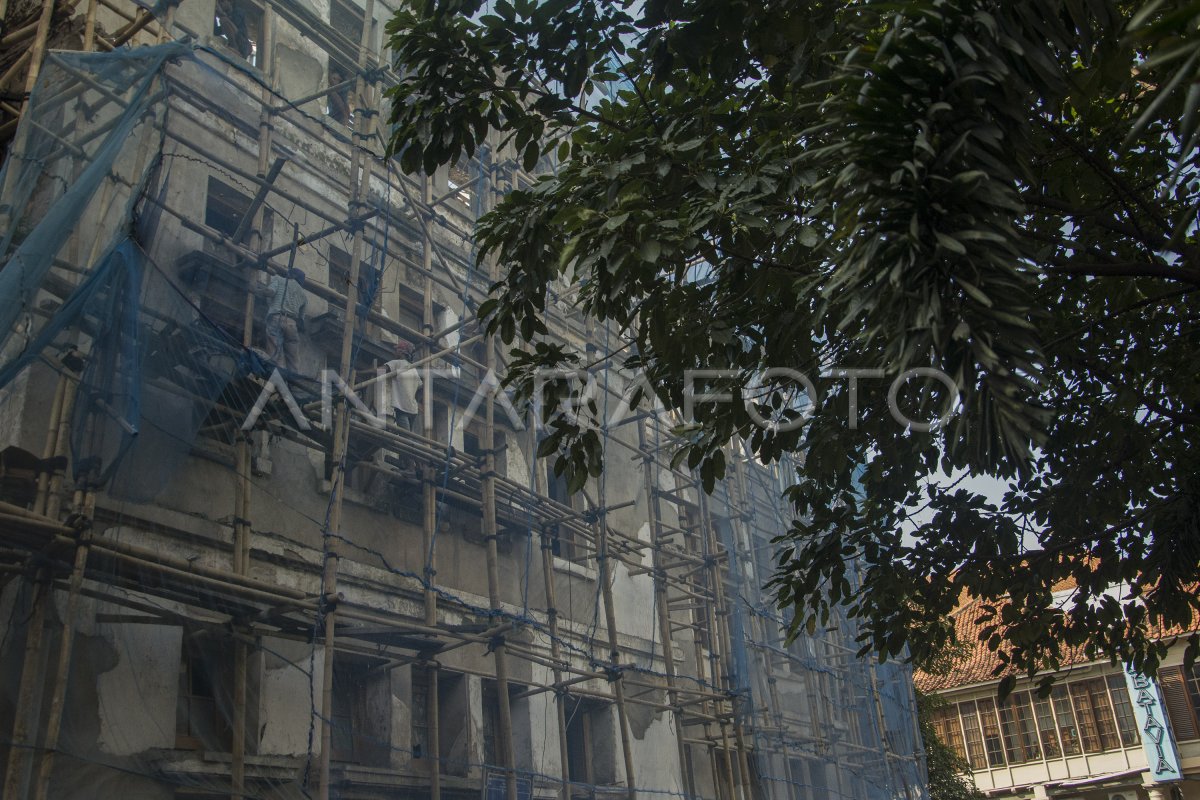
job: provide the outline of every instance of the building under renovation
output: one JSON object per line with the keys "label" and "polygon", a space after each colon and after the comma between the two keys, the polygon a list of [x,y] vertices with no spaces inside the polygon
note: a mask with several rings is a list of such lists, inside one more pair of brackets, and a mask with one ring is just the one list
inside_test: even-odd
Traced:
{"label": "building under renovation", "polygon": [[495,276],[474,257],[473,224],[504,192],[534,181],[495,143],[451,169],[420,178],[402,175],[384,155],[387,3],[367,0],[187,0],[148,8],[120,0],[7,2],[1,132],[11,139],[0,187],[0,754],[4,798],[476,798],[669,797],[717,800],[921,799],[925,773],[907,669],[855,658],[854,628],[843,620],[787,643],[787,623],[761,588],[773,572],[773,540],[790,521],[779,496],[794,467],[764,467],[731,445],[729,477],[707,496],[693,474],[670,467],[672,419],[645,404],[628,408],[630,378],[604,362],[623,342],[574,313],[571,285],[556,286],[546,321],[554,336],[589,354],[607,470],[574,494],[539,451],[537,417],[496,389],[507,358],[474,316]]}

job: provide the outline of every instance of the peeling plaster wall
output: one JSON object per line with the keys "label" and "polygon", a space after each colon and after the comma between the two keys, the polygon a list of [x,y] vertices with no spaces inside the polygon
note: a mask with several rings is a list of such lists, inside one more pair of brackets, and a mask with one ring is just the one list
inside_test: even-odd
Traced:
{"label": "peeling plaster wall", "polygon": [[[261,737],[258,750],[262,755],[301,755],[307,753],[312,720],[310,698],[315,697],[319,704],[319,692],[324,671],[323,648],[286,640],[266,639],[261,690]],[[320,750],[320,735],[314,737],[314,747]],[[305,672],[311,671],[312,680]]]}
{"label": "peeling plaster wall", "polygon": [[97,632],[118,655],[113,668],[101,674],[97,684],[100,715],[99,747],[102,752],[114,755],[132,755],[156,748],[170,748],[175,746],[176,705],[179,677],[182,629],[178,627],[144,624],[130,625],[97,623]]}

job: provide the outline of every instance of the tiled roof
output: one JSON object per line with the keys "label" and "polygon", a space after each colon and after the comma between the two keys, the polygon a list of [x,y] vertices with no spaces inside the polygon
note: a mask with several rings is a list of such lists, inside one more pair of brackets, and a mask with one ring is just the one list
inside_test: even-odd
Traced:
{"label": "tiled roof", "polygon": [[[919,691],[926,693],[999,680],[999,676],[993,672],[1002,663],[997,652],[989,649],[986,641],[979,641],[979,631],[985,626],[980,621],[982,600],[965,599],[952,615],[958,640],[964,650],[954,657],[949,667],[938,674],[932,674],[919,670],[914,671],[914,684]],[[1063,668],[1090,662],[1080,647],[1063,651],[1060,658]],[[1193,610],[1191,631],[1200,630],[1200,612]],[[1055,585],[1055,592],[1066,591],[1074,587],[1074,581],[1065,581],[1060,585]],[[1159,638],[1185,633],[1182,629],[1159,632]]]}
{"label": "tiled roof", "polygon": [[[979,630],[984,626],[979,622],[982,601],[973,599],[960,606],[953,614],[957,638],[964,650],[954,658],[948,669],[938,674],[931,674],[920,670],[914,671],[914,683],[919,692],[928,693],[968,685],[999,680],[993,670],[1002,663],[997,653],[989,649],[986,642],[979,640]],[[1063,653],[1063,667],[1083,663],[1086,659],[1081,652]]]}

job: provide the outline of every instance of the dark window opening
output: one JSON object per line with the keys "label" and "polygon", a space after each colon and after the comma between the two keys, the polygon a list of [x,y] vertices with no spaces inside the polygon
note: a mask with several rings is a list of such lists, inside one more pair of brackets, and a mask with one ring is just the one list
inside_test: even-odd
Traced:
{"label": "dark window opening", "polygon": [[[606,730],[611,710],[607,704],[589,699],[571,697],[566,712],[566,729],[569,778],[574,783],[589,786],[612,785],[616,781],[614,754],[614,749],[607,744],[611,731]],[[572,795],[589,796],[586,787],[572,787]]]}
{"label": "dark window opening", "polygon": [[331,758],[336,761],[354,763],[370,766],[387,766],[389,761],[391,717],[390,681],[387,671],[373,668],[375,664],[370,660],[335,655],[331,717],[332,737]]}
{"label": "dark window opening", "polygon": [[[341,0],[332,0],[330,12],[330,26],[333,32],[333,40],[338,52],[330,53],[337,61],[341,62],[340,66],[344,69],[358,63],[358,55],[365,19],[363,9],[352,3]],[[351,70],[347,70],[346,75],[353,74]]]}
{"label": "dark window opening", "polygon": [[229,752],[232,740],[232,731],[229,723],[230,697],[229,676],[223,666],[232,663],[232,653],[226,648],[185,631],[181,651],[176,720],[176,746],[218,752]]}
{"label": "dark window opening", "polygon": [[[437,669],[436,707],[438,715],[438,767],[442,775],[465,775],[468,763],[474,761],[469,756],[463,734],[468,716],[467,704],[468,700],[467,684],[461,675],[442,669]],[[410,714],[411,747],[413,759],[428,761],[434,756],[431,740],[430,714],[434,703],[433,679],[434,669],[427,667],[415,666],[411,673]]]}
{"label": "dark window opening", "polygon": [[[358,285],[358,307],[360,315],[365,309],[365,300],[369,295],[371,299],[371,310],[378,312],[382,304],[382,288],[379,275],[367,261],[360,259]],[[328,272],[328,286],[343,295],[347,295],[350,282],[351,266],[351,254],[333,245],[329,247]]]}
{"label": "dark window opening", "polygon": [[430,726],[430,669],[415,667],[412,671],[411,698],[411,745],[413,758],[420,759],[428,757],[432,752],[429,740]]}
{"label": "dark window opening", "polygon": [[233,236],[251,204],[251,198],[217,178],[208,177],[207,195],[204,224],[228,237]]}
{"label": "dark window opening", "polygon": [[261,8],[250,0],[217,0],[212,31],[214,36],[252,65],[259,67],[262,55],[259,51],[259,43],[262,39],[263,21],[263,13]]}

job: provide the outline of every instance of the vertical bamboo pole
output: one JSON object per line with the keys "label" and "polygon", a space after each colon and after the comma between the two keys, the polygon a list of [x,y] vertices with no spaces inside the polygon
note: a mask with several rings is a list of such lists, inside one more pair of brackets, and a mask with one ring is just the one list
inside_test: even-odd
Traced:
{"label": "vertical bamboo pole", "polygon": [[[345,477],[344,463],[348,447],[350,409],[344,401],[336,418],[332,457],[334,471],[330,515],[323,539],[325,557],[322,579],[322,606],[324,610],[324,645],[321,702],[321,743],[318,800],[329,800],[332,739],[332,691],[334,665],[337,577],[340,549],[337,537],[340,533]],[[358,216],[368,196],[372,165],[366,151],[375,115],[367,113],[367,85],[364,77],[374,10],[374,0],[366,0],[363,29],[360,38],[355,95],[357,107],[350,178],[352,197],[349,212],[352,219]],[[343,382],[351,383],[354,332],[357,325],[358,283],[363,244],[363,228],[355,226],[352,242],[349,279],[339,371]]]}
{"label": "vertical bamboo pole", "polygon": [[[25,85],[25,92],[27,96],[33,90],[40,72],[46,49],[47,41],[55,4],[55,0],[43,0],[39,21],[31,51],[31,57]],[[27,104],[28,100],[23,102]]]}
{"label": "vertical bamboo pole", "polygon": [[[88,563],[89,530],[84,527],[76,544],[76,552],[59,641],[59,654],[50,695],[50,707],[34,791],[35,800],[46,800],[62,727],[62,715],[66,702],[67,683],[71,676],[71,657],[74,646],[74,625],[79,605],[79,590],[83,588],[84,572]],[[58,431],[53,451],[54,458],[65,454],[71,430],[71,414],[77,389],[76,380],[65,375],[60,380],[62,400],[58,410]],[[50,479],[46,501],[46,516],[58,520],[61,502],[62,474],[56,469]],[[79,494],[80,501],[76,508],[90,524],[95,511],[95,493]]]}
{"label": "vertical bamboo pole", "polygon": [[[724,484],[727,506],[730,512],[731,535],[733,540],[727,554],[727,567],[731,581],[737,581],[740,585],[738,539],[739,533],[744,533],[744,516],[747,512],[749,498],[741,494],[735,503],[731,503],[733,487],[728,482]],[[732,724],[737,745],[737,768],[738,782],[745,800],[750,800],[752,793],[745,737],[739,709],[740,701],[731,697]],[[731,658],[735,648],[744,644],[734,642],[730,619],[731,611],[718,562],[716,566],[715,599],[723,649],[727,658]],[[734,687],[730,678],[731,668],[726,672],[727,688],[732,694]],[[712,550],[716,555],[718,546],[714,535]]]}
{"label": "vertical bamboo pole", "polygon": [[50,576],[48,569],[40,568],[36,580],[32,614],[27,629],[25,649],[15,710],[3,791],[3,800],[17,800],[24,796],[28,759],[32,752],[34,743],[30,733],[31,718],[42,694],[43,673],[41,664],[47,603],[52,602]]}
{"label": "vertical bamboo pole", "polygon": [[679,703],[669,610],[669,598],[666,572],[663,565],[662,547],[664,538],[661,522],[661,508],[654,479],[651,472],[653,457],[647,454],[647,440],[644,423],[638,423],[639,448],[642,454],[644,485],[651,536],[658,625],[663,648],[663,654],[669,702],[672,707],[675,718],[675,730],[680,770],[683,774],[685,791],[688,798],[695,798],[696,794],[690,761],[690,754],[685,738],[682,707]]}
{"label": "vertical bamboo pole", "polygon": [[[78,380],[72,376],[68,382],[59,416],[58,433],[54,455],[56,459],[66,455],[69,444],[73,410],[78,391]],[[51,472],[46,505],[46,516],[57,520],[61,510],[63,481],[65,476],[65,470],[56,469]]]}
{"label": "vertical bamboo pole", "polygon": [[[424,593],[424,618],[426,626],[437,627],[437,596],[434,585],[436,578],[436,529],[438,522],[437,507],[437,470],[432,462],[426,462],[422,472],[423,511]],[[435,323],[433,307],[432,250],[431,210],[432,188],[429,176],[422,174],[421,183],[422,200],[421,221],[422,230],[423,328],[429,349],[433,351],[433,343],[428,341],[434,331]],[[441,800],[440,711],[438,707],[439,666],[435,662],[429,671],[428,723],[431,770],[430,779],[430,800]],[[426,363],[422,386],[421,423],[424,436],[428,439],[435,439],[433,407],[433,389],[430,365]]]}
{"label": "vertical bamboo pole", "polygon": [[[65,375],[60,375],[56,383],[56,391],[52,403],[42,455],[43,462],[49,461],[54,454],[57,444],[60,418],[67,388],[67,379]],[[37,479],[35,499],[33,509],[35,513],[44,514],[50,479],[50,475],[45,467],[39,467]]]}
{"label": "vertical bamboo pole", "polygon": [[[563,671],[558,667],[562,658],[558,623],[557,592],[554,578],[552,544],[548,531],[543,529],[540,534],[540,544],[547,610],[547,622],[550,639],[551,659],[554,665],[552,677],[556,687],[555,693],[556,718],[558,733],[561,777],[560,800],[570,800],[570,763],[566,719],[568,696],[560,686],[563,679]],[[530,429],[529,459],[532,466],[532,490],[540,497],[544,492],[541,469],[536,466],[537,452],[536,419]]]}
{"label": "vertical bamboo pole", "polygon": [[[61,626],[60,643],[49,712],[34,792],[34,800],[46,800],[61,731],[75,635],[75,619],[78,613],[79,598],[88,558],[90,537],[89,531],[85,528],[80,534],[76,544],[74,564],[69,583],[68,595]],[[90,521],[94,515],[94,493],[87,492],[84,511],[85,518]]]}
{"label": "vertical bamboo pole", "polygon": [[439,673],[440,664],[435,661],[431,661],[426,672],[428,681],[427,688],[427,746],[429,751],[428,758],[430,765],[430,793],[432,800],[439,800],[441,793],[440,774],[441,770],[440,731],[439,689],[440,684]]}
{"label": "vertical bamboo pole", "polygon": [[[711,519],[708,510],[707,497],[697,484],[696,489],[699,503],[700,519],[706,559],[705,574],[708,588],[704,603],[709,633],[709,645],[712,658],[712,683],[716,688],[726,683],[722,666],[721,630],[718,623],[715,605],[719,596],[721,579]],[[720,719],[718,723],[721,741],[722,776],[725,781],[727,796],[730,800],[737,800],[728,727],[723,715],[722,703],[714,703]]]}
{"label": "vertical bamboo pole", "polygon": [[98,0],[89,0],[86,12],[83,42],[83,50],[86,52],[91,52],[95,49],[96,27],[96,19],[98,7]]}
{"label": "vertical bamboo pole", "polygon": [[[784,723],[774,670],[774,659],[771,651],[764,648],[759,650],[757,657],[761,662],[765,680],[766,693],[774,713],[775,724],[779,731],[779,740],[783,762],[784,773],[789,793],[794,785],[794,780],[783,731]],[[741,505],[748,510],[753,502],[746,473],[746,460],[741,455],[733,459],[735,483],[737,487]],[[756,581],[755,597],[762,597],[757,582],[761,574],[754,531],[747,525],[744,516],[739,520],[745,533],[745,539],[748,547],[747,558]],[[766,621],[757,617],[753,623],[757,626],[759,639],[764,645],[777,634],[768,630]]]}
{"label": "vertical bamboo pole", "polygon": [[[245,796],[245,774],[249,645],[244,637],[237,637],[234,644],[234,681],[231,747],[231,795],[234,800]],[[249,432],[240,432],[236,443],[235,456],[236,473],[233,566],[235,574],[249,574],[252,531],[251,523],[252,459]],[[271,93],[273,70],[274,9],[267,3],[263,12],[261,49],[264,80],[260,101],[257,176],[264,180],[270,168],[272,144]],[[243,319],[243,347],[248,349],[253,343],[254,292],[247,291]],[[266,215],[261,206],[254,212],[257,218],[251,228],[251,248],[258,253],[262,251],[266,237],[262,229]],[[169,25],[170,15],[163,25],[163,38]]]}
{"label": "vertical bamboo pole", "polygon": [[[603,513],[595,525],[597,544],[598,579],[602,596],[609,649],[609,658],[612,669],[618,670],[620,655],[615,611],[610,576],[608,547],[609,536],[607,523]],[[617,711],[622,750],[626,774],[628,800],[636,800],[637,794],[629,726],[622,677],[619,670],[612,681],[612,690]],[[598,500],[603,506],[604,500],[602,493]]]}
{"label": "vertical bamboo pole", "polygon": [[[437,496],[436,489],[437,471],[432,462],[427,462],[423,471],[424,522],[423,529],[425,561],[423,574],[425,579],[424,596],[425,625],[436,626],[437,614],[437,598],[434,586],[436,574],[435,551],[437,517],[436,508]],[[424,279],[423,308],[423,332],[428,339],[434,331],[432,263],[432,241],[431,218],[432,186],[428,176],[423,175],[421,184],[423,207],[421,214],[422,236],[422,274]],[[434,439],[433,397],[432,376],[429,364],[426,364],[422,388],[422,427],[425,438]],[[436,793],[431,800],[441,800]]]}
{"label": "vertical bamboo pole", "polygon": [[[488,586],[490,607],[494,612],[501,610],[497,544],[498,529],[495,506],[495,404],[493,396],[485,400],[484,451],[484,471],[482,477],[482,513],[486,552]],[[517,790],[510,701],[508,689],[508,672],[506,644],[501,636],[493,650],[495,661],[498,709],[500,718],[502,759],[505,770],[508,800],[517,800]],[[488,162],[480,190],[485,200],[485,208],[491,210],[495,201],[495,187],[492,165]],[[489,335],[485,337],[486,357],[486,368],[489,376],[493,374],[497,363],[495,335]],[[495,280],[493,259],[487,264],[491,279]]]}

